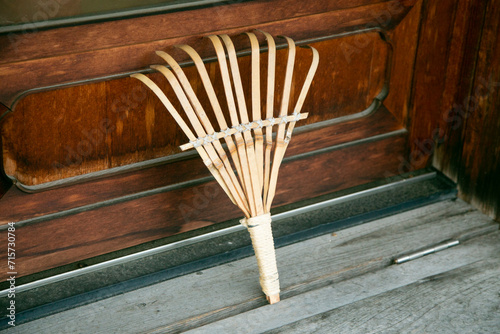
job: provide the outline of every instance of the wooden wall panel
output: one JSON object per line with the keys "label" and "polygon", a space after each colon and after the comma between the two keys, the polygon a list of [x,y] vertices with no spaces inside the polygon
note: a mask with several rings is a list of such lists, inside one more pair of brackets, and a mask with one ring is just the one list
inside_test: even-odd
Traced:
{"label": "wooden wall panel", "polygon": [[[23,35],[14,41],[8,36],[0,36],[0,48],[12,51],[0,54],[0,100],[11,106],[19,93],[31,88],[90,79],[97,81],[85,87],[74,87],[29,95],[19,102],[2,127],[5,167],[25,182],[35,184],[175,153],[177,145],[186,141],[167,114],[160,111],[159,103],[140,83],[120,76],[127,72],[140,70],[159,61],[153,52],[158,49],[170,51],[180,62],[188,58],[171,47],[177,43],[194,44],[203,57],[214,56],[210,42],[199,37],[212,33],[226,33],[233,35],[256,28],[266,30],[274,35],[285,34],[297,40],[323,37],[342,32],[375,27],[390,30],[402,20],[416,1],[342,0],[329,2],[288,0],[257,0],[218,8],[210,7],[191,11],[42,31]],[[0,203],[0,222],[17,221],[19,277],[242,216],[210,179],[201,163],[189,156],[184,160],[37,194],[22,193],[17,189],[10,189]],[[397,169],[409,137],[400,123],[382,106],[375,114],[361,119],[295,135],[281,170],[275,206],[280,206],[378,180],[401,172]],[[321,55],[320,68],[304,108],[312,114],[307,122],[315,122],[361,111],[368,106],[383,84],[387,52],[377,34],[364,34],[365,40],[355,36],[317,43]],[[86,134],[97,128],[107,127],[108,133],[98,136],[91,153],[85,153],[82,140],[91,141]],[[294,158],[297,154],[328,148],[322,152]],[[67,147],[84,152],[73,159]],[[116,75],[116,79],[103,82],[101,76]],[[216,65],[209,63],[209,73],[217,73]],[[238,49],[249,47],[237,38]],[[3,272],[5,260],[0,253],[0,267]],[[0,240],[5,241],[5,231],[1,231]],[[166,83],[156,75],[162,87]],[[98,124],[104,119],[110,120],[105,124]],[[407,25],[414,29],[414,21]],[[352,44],[356,49],[345,49]]]}
{"label": "wooden wall panel", "polygon": [[441,108],[437,123],[439,138],[432,138],[436,143],[435,148],[434,165],[454,181],[458,182],[458,174],[461,161],[465,119],[461,113],[463,102],[470,95],[473,88],[474,75],[483,26],[486,2],[480,2],[467,0],[457,1],[457,12],[453,28],[453,35],[450,45],[449,58],[446,72],[445,83],[441,104]]}
{"label": "wooden wall panel", "polygon": [[408,114],[408,126],[411,133],[408,152],[405,156],[405,161],[408,169],[417,169],[422,168],[429,164],[432,151],[425,148],[429,145],[433,146],[433,134],[435,129],[439,129],[438,125],[442,108],[441,102],[446,82],[446,74],[450,52],[449,44],[453,36],[453,24],[455,16],[456,0],[430,1],[424,0],[421,17],[421,24],[416,61],[414,69],[414,75],[411,102],[411,107]]}
{"label": "wooden wall panel", "polygon": [[[0,226],[10,222],[20,222],[47,215],[68,210],[81,208],[96,203],[101,203],[136,194],[140,194],[146,191],[155,191],[163,189],[185,186],[185,182],[202,179],[211,175],[196,153],[190,157],[177,162],[168,163],[142,170],[130,172],[88,182],[32,194],[25,193],[14,187],[7,193],[0,203]],[[366,138],[402,129],[402,127],[385,108],[380,108],[378,111],[367,117],[350,121],[333,127],[326,127],[302,134],[296,133],[287,150],[287,157],[298,154]]]}
{"label": "wooden wall panel", "polygon": [[[498,1],[445,0],[439,1],[422,1],[417,52],[414,66],[411,90],[407,93],[410,98],[407,122],[410,135],[408,149],[400,171],[418,169],[431,163],[458,184],[461,197],[471,202],[495,218],[499,219],[500,195],[499,166],[498,151],[500,146],[498,132],[500,128],[499,119],[499,105],[497,88],[499,80],[498,37],[499,5]],[[396,39],[395,59],[398,59],[397,35],[409,20],[418,14],[413,11],[421,5],[417,4],[401,25],[392,32],[391,36]],[[392,111],[399,110],[394,107],[402,95],[397,94],[388,96],[387,104]],[[404,110],[400,118],[405,119]]]}
{"label": "wooden wall panel", "polygon": [[[211,6],[207,8],[133,18],[124,20],[118,20],[33,32],[29,30],[25,33],[6,34],[0,36],[0,47],[5,51],[0,58],[0,64],[4,63],[62,55],[87,51],[169,39],[174,37],[194,35],[202,36],[210,34],[214,31],[226,30],[237,27],[258,25],[269,22],[275,22],[334,11],[342,10],[384,3],[387,10],[389,1],[385,0],[348,0],[326,1],[272,0],[272,6],[268,0],[244,1],[229,1],[223,6]],[[412,1],[400,1],[403,8],[411,5]]]}
{"label": "wooden wall panel", "polygon": [[[130,77],[104,82],[60,89],[28,95],[18,103],[13,113],[7,116],[3,128],[3,140],[4,164],[6,173],[25,185],[31,186],[97,171],[166,156],[179,152],[178,146],[188,141],[156,96],[142,83]],[[350,66],[343,54],[342,44],[353,42],[357,37],[351,36],[314,43],[321,56],[321,61],[303,110],[312,114],[301,125],[322,121],[359,112],[367,108],[382,88],[385,77],[387,46],[375,32],[364,34],[370,43],[364,51],[350,56],[349,61],[357,66]],[[295,103],[310,63],[311,55],[308,49],[298,48],[291,102]],[[212,116],[210,104],[194,66],[184,68],[201,102]],[[280,100],[287,55],[285,50],[279,50],[277,59],[276,102]],[[166,80],[159,74],[151,74],[151,78],[162,88],[178,110],[182,109]],[[206,68],[211,75],[218,96],[225,96],[217,63],[209,63]],[[245,88],[250,86],[250,65],[248,56],[240,58],[240,66]],[[261,89],[262,105],[265,105],[266,93],[265,72],[263,72]],[[251,105],[250,89],[246,89],[247,104]],[[267,53],[263,53],[261,65],[266,66]],[[164,62],[158,56],[157,63]],[[224,98],[220,98],[221,104],[224,105]],[[277,102],[274,111],[279,111]],[[230,120],[226,109],[226,120]]]}
{"label": "wooden wall panel", "polygon": [[[57,29],[59,34],[51,31],[15,36],[21,38],[20,43],[12,42],[8,36],[0,37],[0,47],[8,51],[10,47],[17,49],[2,53],[3,64],[0,64],[0,101],[11,107],[16,96],[28,89],[134,71],[144,68],[157,60],[153,51],[179,44],[200,45],[202,57],[211,53],[209,44],[203,50],[203,41],[200,37],[208,34],[227,33],[232,35],[258,28],[275,35],[284,34],[296,40],[319,37],[367,26],[380,26],[389,28],[401,20],[416,1],[360,1],[352,2],[366,5],[349,8],[347,0],[338,5],[320,4],[323,2],[311,2],[307,5],[297,0],[280,1],[275,5],[270,6],[268,1],[261,0],[252,2],[193,11],[127,20],[128,25],[118,21],[86,26],[80,31],[76,28]],[[379,18],[380,13],[385,13],[392,8],[402,8],[387,21]],[[151,32],[141,35],[144,30]]]}
{"label": "wooden wall panel", "polygon": [[408,123],[408,114],[410,106],[415,63],[417,55],[418,40],[421,22],[422,0],[420,0],[396,28],[388,32],[389,36],[392,40],[394,49],[392,66],[392,71],[389,94],[384,103],[399,121],[406,126]]}
{"label": "wooden wall panel", "polygon": [[461,196],[500,221],[500,86],[500,27],[500,0],[489,0],[483,13],[485,14],[483,23],[478,55],[470,95],[463,98],[464,110],[467,116],[463,118],[464,125],[463,138],[463,147],[460,168],[458,174],[458,183]]}
{"label": "wooden wall panel", "polygon": [[[27,88],[137,70],[157,61],[152,52],[158,48],[168,50],[174,43],[189,42],[201,46],[203,56],[211,55],[209,47],[199,37],[210,32],[238,33],[258,26],[274,34],[286,31],[291,37],[300,39],[317,37],[374,24],[390,28],[402,21],[389,35],[394,43],[394,63],[390,93],[386,103],[395,120],[385,108],[369,117],[316,131],[317,137],[301,134],[304,145],[291,144],[288,156],[397,130],[408,127],[408,136],[401,131],[386,138],[285,162],[281,171],[275,205],[279,206],[361,184],[429,165],[433,153],[433,164],[458,182],[461,196],[500,220],[500,93],[499,0],[477,1],[470,0],[406,1],[399,7],[397,1],[365,1],[299,2],[295,0],[278,0],[270,7],[268,1],[254,1],[242,4],[133,19],[128,27],[125,20],[75,27],[52,30],[22,36],[22,43],[14,44],[5,36],[0,36],[0,47],[17,49],[0,55],[0,101],[11,103],[17,93]],[[199,160],[185,160],[91,182],[31,195],[12,188],[0,199],[0,222],[27,221],[19,230],[19,271],[22,276],[237,217],[241,215],[212,181],[207,181],[208,174]],[[385,57],[384,49],[370,42],[363,46],[358,36],[338,42],[328,42],[317,45],[334,54],[323,66],[307,104],[312,111],[310,123],[351,113],[367,104],[382,82],[381,65],[374,60]],[[130,101],[123,104],[117,103],[126,117],[114,120],[113,136],[107,136],[87,165],[83,162],[74,169],[79,173],[175,153],[175,146],[185,141],[165,113],[157,112],[158,102],[150,95],[144,99],[154,112],[148,116],[145,109],[131,116]],[[128,78],[89,85],[90,89],[68,88],[66,95],[76,99],[77,108],[72,111],[52,93],[45,93],[44,103],[58,108],[50,117],[69,124],[80,133],[85,122],[94,124],[111,113],[109,96],[123,97],[117,91],[134,91],[135,84]],[[2,137],[35,138],[48,131],[57,136],[57,131],[45,120],[33,118],[37,101],[28,97],[20,102],[7,127],[2,128]],[[10,160],[6,166],[35,177],[30,182],[43,182],[48,176],[35,167],[54,161],[50,154],[30,155],[29,145],[18,142],[5,144]],[[393,12],[388,21],[382,22],[380,13],[387,13],[390,8],[402,8]],[[202,27],[185,23],[202,17],[208,19]],[[49,147],[47,152],[66,158],[57,147]],[[50,219],[44,216],[65,210],[75,210]],[[0,269],[5,273],[5,260],[0,252]],[[168,18],[179,17],[177,25],[168,25]],[[69,39],[79,28],[81,33],[79,39]],[[13,117],[24,126],[14,129]],[[97,110],[97,118],[84,108],[85,103],[88,109]],[[327,86],[340,87],[338,91],[326,90]],[[248,12],[247,16],[238,15],[243,7]],[[58,176],[72,175],[68,168]],[[5,243],[5,230],[0,235],[1,244]],[[65,143],[73,139],[67,137],[57,139]],[[194,181],[186,187],[178,182]],[[211,71],[217,71],[215,65],[208,65]],[[303,178],[295,179],[298,169]],[[370,80],[363,75],[368,70]],[[132,196],[118,201],[121,196]],[[128,42],[122,37],[128,34]]]}
{"label": "wooden wall panel", "polygon": [[[193,187],[164,192],[39,223],[18,227],[16,231],[16,267],[19,277],[102,254],[224,221],[241,216],[241,212],[234,206],[216,183],[213,181]],[[280,171],[275,206],[279,206],[384,178],[386,172],[397,173],[397,157],[403,153],[406,134],[401,133],[387,138],[299,159],[284,162]],[[0,278],[4,279],[7,272],[5,254],[0,254]],[[0,231],[0,239],[3,243],[6,237],[6,231]],[[304,177],[297,178],[297,173]]]}

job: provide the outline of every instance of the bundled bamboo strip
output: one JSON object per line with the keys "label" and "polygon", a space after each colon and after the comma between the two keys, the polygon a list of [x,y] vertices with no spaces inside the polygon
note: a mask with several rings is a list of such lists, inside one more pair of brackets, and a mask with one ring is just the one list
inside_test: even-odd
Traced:
{"label": "bundled bamboo strip", "polygon": [[[189,143],[180,146],[182,150],[195,148],[207,167],[233,203],[239,207],[245,216],[241,222],[249,231],[259,267],[261,287],[271,305],[279,300],[279,281],[272,234],[270,209],[275,195],[279,169],[289,142],[296,122],[307,117],[307,113],[300,113],[320,60],[317,50],[311,47],[312,61],[297,100],[292,110],[290,99],[296,50],[294,40],[284,36],[288,47],[288,54],[279,114],[275,116],[274,110],[275,98],[276,46],[273,36],[265,32],[261,32],[265,37],[268,49],[266,97],[265,111],[266,119],[262,119],[261,107],[260,50],[257,35],[247,32],[251,47],[251,111],[247,106],[235,48],[228,35],[208,36],[214,47],[220,67],[220,73],[223,83],[225,99],[217,96],[208,73],[200,56],[192,47],[185,45],[177,46],[191,57],[198,71],[220,130],[216,131],[182,69],[172,56],[162,51],[156,53],[170,66],[156,65],[150,66],[163,74],[171,86],[190,122],[190,127],[184,120],[161,89],[149,78],[141,74],[130,75],[145,84],[157,95],[189,139]],[[224,103],[228,106],[231,127],[228,124],[220,106]],[[273,126],[277,127],[276,135],[273,141]],[[226,144],[226,150],[221,142],[222,138]]]}

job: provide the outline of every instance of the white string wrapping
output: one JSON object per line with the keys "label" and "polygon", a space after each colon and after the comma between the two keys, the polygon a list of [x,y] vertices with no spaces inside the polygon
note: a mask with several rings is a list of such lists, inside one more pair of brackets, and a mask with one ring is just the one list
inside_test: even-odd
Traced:
{"label": "white string wrapping", "polygon": [[240,219],[240,223],[248,229],[252,242],[255,253],[260,274],[260,284],[264,293],[268,296],[278,295],[280,291],[279,282],[279,277],[277,267],[271,224],[272,219],[270,213],[266,213],[255,217]]}

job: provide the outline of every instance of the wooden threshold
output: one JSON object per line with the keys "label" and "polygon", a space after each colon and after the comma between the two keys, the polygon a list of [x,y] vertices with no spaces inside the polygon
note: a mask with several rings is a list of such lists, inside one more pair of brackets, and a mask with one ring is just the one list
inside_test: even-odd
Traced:
{"label": "wooden threshold", "polygon": [[[95,333],[106,333],[117,331],[124,333],[174,333],[192,329],[196,332],[227,332],[235,327],[244,332],[287,331],[306,329],[316,321],[321,328],[338,328],[341,332],[351,333],[378,325],[387,327],[396,326],[404,330],[413,325],[422,327],[426,324],[418,316],[433,319],[432,329],[443,325],[430,310],[435,307],[450,310],[462,300],[461,293],[478,291],[478,297],[485,296],[484,308],[469,303],[455,311],[460,316],[466,316],[471,308],[483,316],[468,324],[472,330],[480,325],[491,306],[491,294],[498,290],[499,225],[461,200],[448,200],[325,235],[277,249],[277,254],[282,290],[282,301],[276,305],[268,306],[255,279],[258,275],[255,259],[251,257],[194,273],[93,303],[20,325],[15,329],[41,333],[75,331],[84,328]],[[400,265],[393,264],[394,258],[408,252],[435,245],[449,239],[459,240],[459,246]],[[483,324],[498,329],[498,322],[490,321]],[[357,313],[367,317],[366,321],[357,322]],[[386,303],[380,316],[380,300]],[[333,317],[338,320],[341,314],[343,321],[334,321]]]}

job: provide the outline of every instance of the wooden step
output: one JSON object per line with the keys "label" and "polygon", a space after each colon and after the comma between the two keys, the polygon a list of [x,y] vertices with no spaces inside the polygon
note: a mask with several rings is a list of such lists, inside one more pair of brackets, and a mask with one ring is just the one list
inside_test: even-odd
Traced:
{"label": "wooden step", "polygon": [[[498,224],[460,200],[448,200],[287,246],[277,249],[277,255],[282,291],[282,301],[272,306],[267,305],[258,285],[256,264],[253,256],[116,296],[21,325],[17,329],[40,333],[80,331],[83,327],[87,331],[97,333],[108,333],[118,330],[122,333],[151,332],[171,333],[184,331],[200,327],[200,332],[210,332],[214,329],[222,328],[222,332],[234,325],[233,319],[251,332],[260,332],[286,326],[323,313],[327,319],[331,310],[393,290],[405,287],[415,283],[417,287],[439,274],[450,272],[450,284],[459,277],[451,271],[463,267],[463,273],[480,283],[480,265],[469,271],[466,266],[485,259],[484,277],[494,277],[498,272],[489,261],[494,258],[498,263]],[[400,265],[393,265],[394,258],[407,252],[431,246],[450,239],[458,240],[461,244],[448,250]],[[428,284],[431,294],[434,288],[439,297],[435,301],[437,305],[446,300],[447,292],[442,289],[443,285]],[[253,313],[270,321],[254,321]],[[286,313],[295,307],[303,311]],[[461,289],[452,288],[448,291],[453,294]],[[411,288],[412,299],[416,292]],[[464,288],[475,285],[467,283]],[[378,313],[373,313],[374,322]],[[404,311],[406,306],[398,304]],[[312,323],[307,321],[300,326]]]}

